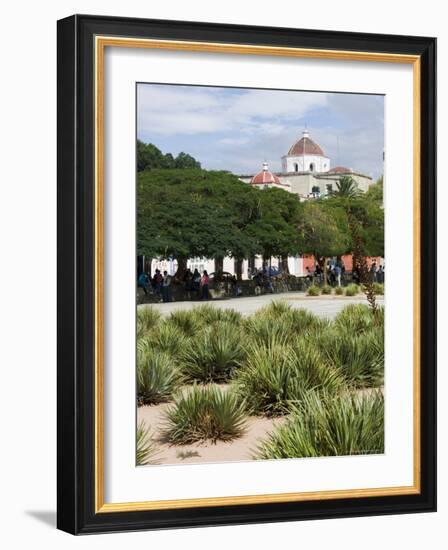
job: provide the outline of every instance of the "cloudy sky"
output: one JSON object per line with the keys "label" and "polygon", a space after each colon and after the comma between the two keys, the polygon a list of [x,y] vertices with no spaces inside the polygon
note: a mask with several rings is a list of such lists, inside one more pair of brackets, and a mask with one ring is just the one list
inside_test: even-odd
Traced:
{"label": "cloudy sky", "polygon": [[190,154],[200,161],[204,169],[223,169],[239,174],[252,174],[258,172],[265,160],[273,171],[281,171],[281,156],[285,154],[293,143],[302,136],[302,131],[307,127],[311,138],[321,146],[325,154],[330,157],[332,166],[342,165],[377,178],[383,171],[384,123],[384,96],[314,92],[257,90],[251,89],[145,84],[139,84],[137,92],[137,131],[139,140],[152,143],[164,152],[176,155],[182,151]]}

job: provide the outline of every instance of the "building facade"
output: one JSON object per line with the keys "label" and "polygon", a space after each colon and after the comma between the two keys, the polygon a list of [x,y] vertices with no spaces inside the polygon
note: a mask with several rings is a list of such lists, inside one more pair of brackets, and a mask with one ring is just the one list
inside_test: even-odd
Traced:
{"label": "building facade", "polygon": [[269,172],[267,163],[263,163],[263,170],[254,176],[250,175],[239,176],[243,182],[259,186],[263,178],[259,175],[267,171],[272,176],[264,175],[264,182],[271,178],[276,182],[269,185],[282,188],[298,195],[303,199],[327,195],[336,189],[336,184],[342,176],[350,176],[357,184],[359,189],[365,192],[373,182],[372,178],[358,170],[341,166],[331,167],[331,160],[325,154],[320,146],[311,139],[308,132],[304,131],[301,139],[292,145],[287,154],[282,157],[282,172],[273,174]]}

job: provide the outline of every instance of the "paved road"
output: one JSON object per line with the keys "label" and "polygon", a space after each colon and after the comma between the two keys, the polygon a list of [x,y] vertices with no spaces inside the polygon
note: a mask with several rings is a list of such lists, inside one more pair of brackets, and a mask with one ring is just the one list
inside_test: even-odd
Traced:
{"label": "paved road", "polygon": [[[301,292],[288,292],[275,294],[247,297],[242,297],[230,299],[211,301],[205,302],[222,309],[232,308],[244,315],[248,315],[252,314],[262,307],[274,300],[281,300],[286,302],[295,308],[305,308],[317,315],[321,317],[332,318],[347,304],[360,303],[367,303],[365,297],[360,295],[357,297],[342,297],[333,295],[329,296],[310,297]],[[199,305],[204,302],[192,301],[194,302],[185,301],[183,302],[176,302],[155,304],[151,304],[155,308],[159,310],[163,315],[169,315],[171,312],[179,310],[189,310]],[[383,304],[383,296],[378,297],[378,304]],[[150,304],[138,305],[138,307],[148,307]]]}

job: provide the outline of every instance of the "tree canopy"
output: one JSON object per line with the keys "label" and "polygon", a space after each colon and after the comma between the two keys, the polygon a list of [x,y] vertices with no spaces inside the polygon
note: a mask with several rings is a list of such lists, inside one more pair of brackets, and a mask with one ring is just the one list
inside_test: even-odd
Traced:
{"label": "tree canopy", "polygon": [[141,171],[151,169],[171,169],[176,168],[180,169],[189,168],[199,168],[201,167],[200,163],[189,154],[182,152],[175,157],[170,153],[164,154],[155,145],[137,140],[137,171]]}
{"label": "tree canopy", "polygon": [[384,255],[384,213],[376,195],[354,191],[352,182],[347,182],[328,198],[312,199],[301,203],[298,195],[277,188],[259,189],[241,182],[236,175],[222,171],[208,171],[197,168],[180,169],[155,168],[139,172],[137,191],[137,254],[150,257],[175,258],[180,262],[192,257],[222,258],[228,255],[239,260],[257,255],[286,257],[312,253],[316,258],[337,256],[349,253],[353,250],[353,240],[350,224],[357,223],[357,234],[361,237],[363,250],[366,256]]}

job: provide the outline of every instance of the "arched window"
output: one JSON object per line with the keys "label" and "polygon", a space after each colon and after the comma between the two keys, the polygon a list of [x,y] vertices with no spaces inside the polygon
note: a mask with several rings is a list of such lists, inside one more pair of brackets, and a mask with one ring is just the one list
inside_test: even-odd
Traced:
{"label": "arched window", "polygon": [[297,172],[298,172],[298,164],[296,163],[294,163],[294,171]]}
{"label": "arched window", "polygon": [[309,169],[310,171],[314,171],[315,170],[315,166],[314,163],[310,163]]}

